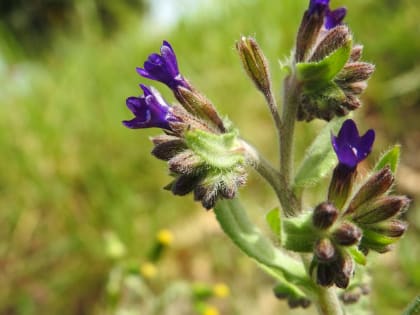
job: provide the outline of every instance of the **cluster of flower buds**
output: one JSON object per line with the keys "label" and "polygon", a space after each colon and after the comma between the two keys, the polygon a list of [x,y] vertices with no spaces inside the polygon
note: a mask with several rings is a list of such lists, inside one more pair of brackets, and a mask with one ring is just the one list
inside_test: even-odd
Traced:
{"label": "cluster of flower buds", "polygon": [[298,217],[285,220],[283,227],[286,235],[284,246],[289,249],[300,252],[313,252],[313,258],[310,268],[310,272],[318,284],[324,286],[330,286],[334,284],[340,288],[347,288],[354,273],[357,262],[364,263],[364,257],[370,249],[382,253],[390,250],[390,245],[398,240],[403,234],[408,226],[397,217],[408,207],[409,199],[404,196],[395,196],[390,194],[390,190],[394,181],[394,176],[389,166],[385,165],[368,177],[358,190],[354,191],[353,187],[357,177],[357,165],[366,158],[371,151],[375,136],[374,130],[369,130],[361,137],[353,120],[348,119],[343,124],[337,136],[331,135],[332,145],[338,159],[338,164],[334,170],[329,189],[327,201],[321,203],[311,212]]}
{"label": "cluster of flower buds", "polygon": [[346,13],[346,8],[339,8],[335,10],[329,10],[329,0],[311,0],[309,7],[305,12],[298,32],[294,57],[294,66],[297,78],[301,85],[301,90],[298,96],[298,114],[297,119],[309,121],[315,118],[329,120],[336,116],[344,116],[350,111],[357,109],[361,104],[359,96],[367,86],[366,81],[374,71],[374,65],[359,61],[362,53],[362,45],[352,45],[352,36],[348,27],[342,23]]}
{"label": "cluster of flower buds", "polygon": [[169,43],[164,40],[161,50],[161,54],[152,53],[144,63],[144,68],[137,68],[137,72],[144,77],[161,82],[169,87],[180,104],[169,105],[154,88],[140,85],[144,93],[141,97],[129,97],[126,102],[127,106],[135,116],[132,120],[122,122],[126,127],[134,129],[155,127],[163,129],[165,134],[151,138],[154,145],[152,153],[157,158],[168,162],[170,172],[174,179],[166,188],[176,195],[185,195],[193,191],[195,200],[200,201],[205,208],[209,209],[213,207],[218,198],[233,198],[239,186],[243,185],[246,181],[245,162],[243,151],[236,131],[231,128],[228,121],[222,119],[211,102],[191,85],[179,72],[176,56],[173,49]]}
{"label": "cluster of flower buds", "polygon": [[341,288],[347,287],[355,266],[354,260],[349,250],[351,246],[356,245],[365,253],[370,249],[382,253],[389,250],[391,244],[398,240],[406,230],[406,223],[396,218],[408,207],[409,201],[408,197],[388,195],[394,181],[394,176],[389,166],[386,166],[374,173],[362,184],[357,192],[353,193],[352,189],[356,176],[358,163],[365,159],[370,152],[374,141],[375,135],[373,130],[369,130],[361,137],[355,124],[351,119],[345,121],[337,136],[332,135],[332,144],[338,158],[339,162],[333,173],[328,196],[328,202],[323,203],[316,207],[313,213],[313,225],[319,229],[324,230],[328,229],[327,237],[322,238],[316,243],[314,253],[314,264],[316,271],[316,279],[319,284],[326,286],[334,283]]}

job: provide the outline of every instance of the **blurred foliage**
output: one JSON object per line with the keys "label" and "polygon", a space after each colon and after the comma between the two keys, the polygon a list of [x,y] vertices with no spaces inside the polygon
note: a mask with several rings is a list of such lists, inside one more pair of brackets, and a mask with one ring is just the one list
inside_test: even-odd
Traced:
{"label": "blurred foliage", "polygon": [[[231,285],[232,295],[222,314],[246,314],[251,309],[267,315],[287,312],[287,305],[274,299],[271,291],[273,283],[221,236],[211,212],[205,212],[188,197],[175,197],[161,189],[169,180],[163,163],[149,156],[151,145],[147,139],[158,130],[133,131],[122,127],[121,121],[132,116],[124,106],[125,97],[139,94],[138,83],[150,84],[136,74],[135,67],[140,66],[150,52],[158,51],[162,39],[169,39],[178,55],[181,71],[237,124],[243,136],[256,144],[267,157],[274,160],[277,149],[273,144],[274,129],[262,98],[244,74],[234,48],[234,42],[243,34],[255,35],[270,61],[275,84],[280,87],[281,77],[277,61],[288,57],[306,0],[273,2],[260,0],[213,1],[178,23],[170,32],[164,32],[154,17],[140,15],[141,9],[130,9],[132,1],[30,1],[2,2],[1,15],[12,3],[18,7],[10,17],[1,18],[0,40],[0,198],[2,209],[0,213],[0,314],[105,314],[108,301],[106,289],[107,278],[115,263],[106,252],[106,236],[113,232],[123,244],[127,255],[139,263],[153,241],[156,230],[167,225],[178,232],[173,252],[166,257],[162,284],[177,279],[214,282],[222,280]],[[342,0],[349,10],[347,19],[358,41],[365,45],[365,58],[378,66],[364,99],[365,105],[358,115],[366,115],[365,124],[379,129],[376,150],[384,149],[395,141],[402,142],[403,165],[414,178],[410,184],[406,176],[400,176],[400,187],[413,197],[418,196],[420,135],[418,124],[420,101],[419,55],[420,51],[420,4],[416,1]],[[396,251],[376,258],[372,268],[374,283],[373,304],[377,314],[397,314],[420,290],[418,259],[420,255],[420,217],[418,204],[414,203],[406,217],[410,222],[409,233]],[[251,216],[264,227],[263,215],[276,204],[274,196],[255,174],[241,195],[249,206]],[[297,158],[301,155],[322,122],[298,125]],[[100,6],[107,7],[118,26],[111,36],[103,36],[115,28],[101,12]],[[58,24],[48,18],[50,9],[29,11],[44,5],[57,10]],[[325,191],[310,190],[308,197],[315,202],[324,199]],[[39,34],[34,12],[40,12],[43,30]],[[167,90],[156,84],[169,101],[174,100]],[[68,19],[70,27],[58,27]],[[292,314],[308,314],[299,310]]]}

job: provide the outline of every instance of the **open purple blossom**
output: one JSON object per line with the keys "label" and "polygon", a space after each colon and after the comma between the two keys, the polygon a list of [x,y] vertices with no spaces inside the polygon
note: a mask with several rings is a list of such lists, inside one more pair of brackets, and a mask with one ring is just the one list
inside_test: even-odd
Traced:
{"label": "open purple blossom", "polygon": [[363,136],[359,136],[359,133],[356,125],[354,121],[348,118],[343,124],[337,136],[332,135],[331,140],[332,144],[338,158],[340,164],[345,166],[350,169],[355,169],[358,163],[365,159],[371,151],[372,147],[375,137],[375,133],[373,129],[369,129]]}
{"label": "open purple blossom", "polygon": [[139,74],[144,77],[161,82],[165,84],[174,91],[178,86],[188,87],[188,84],[179,72],[176,56],[174,51],[170,44],[164,40],[160,50],[161,54],[154,53],[149,55],[148,59],[144,62],[144,68],[137,67],[136,69]]}
{"label": "open purple blossom", "polygon": [[341,24],[347,12],[346,8],[342,7],[332,10],[329,7],[329,0],[310,0],[308,11],[309,15],[315,14],[315,13],[320,15],[324,14],[324,25],[326,29],[331,29],[336,26]]}
{"label": "open purple blossom", "polygon": [[155,127],[170,130],[170,121],[176,121],[176,118],[172,114],[171,108],[157,91],[152,88],[149,88],[141,84],[140,86],[145,94],[139,97],[128,97],[126,101],[126,105],[135,116],[135,118],[131,120],[126,120],[122,122],[126,127],[134,129]]}

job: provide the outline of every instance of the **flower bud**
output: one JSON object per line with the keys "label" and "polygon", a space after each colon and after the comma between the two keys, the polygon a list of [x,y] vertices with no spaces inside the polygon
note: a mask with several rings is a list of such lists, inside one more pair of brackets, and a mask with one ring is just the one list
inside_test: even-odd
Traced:
{"label": "flower bud", "polygon": [[333,269],[331,264],[318,263],[316,267],[316,281],[319,285],[327,287],[333,285],[335,277],[336,277],[336,272],[334,268]]}
{"label": "flower bud", "polygon": [[361,45],[355,45],[352,49],[350,57],[350,62],[354,62],[359,61],[362,55],[363,50],[363,46]]}
{"label": "flower bud", "polygon": [[345,45],[352,40],[352,37],[349,30],[347,26],[343,25],[339,25],[329,31],[316,47],[312,55],[309,60],[309,61],[313,62],[317,62],[321,60],[329,55],[334,51],[339,48]]}
{"label": "flower bud", "polygon": [[160,138],[166,139],[164,141],[160,139],[152,138],[152,140],[155,145],[151,153],[157,158],[162,160],[167,161],[171,159],[181,152],[186,149],[185,143],[182,139],[172,136],[164,135]]}
{"label": "flower bud", "polygon": [[358,243],[360,240],[362,236],[362,232],[361,231],[358,227],[353,224],[349,222],[343,222],[333,233],[333,238],[336,243],[343,246],[350,246]]}
{"label": "flower bud", "polygon": [[315,246],[315,248],[314,253],[318,261],[322,263],[325,263],[333,261],[336,257],[335,258],[336,251],[330,239],[326,238],[322,238],[324,239],[319,240]]}
{"label": "flower bud", "polygon": [[192,114],[195,117],[199,117],[205,122],[209,123],[214,126],[210,126],[211,130],[212,131],[217,133],[224,132],[226,129],[221,118],[213,104],[202,94],[193,88],[188,89],[183,87],[178,87],[174,94],[178,100],[188,112]]}
{"label": "flower bud", "polygon": [[355,178],[357,173],[356,169],[352,169],[341,163],[334,169],[332,178],[330,184],[328,194],[328,201],[332,203],[339,209],[343,207],[347,200],[351,192]]}
{"label": "flower bud", "polygon": [[392,185],[394,181],[394,177],[388,165],[386,167],[370,176],[369,178],[363,185],[352,199],[349,206],[346,211],[345,215],[356,212],[359,207],[366,203],[371,201],[376,198],[380,197],[387,192]]}
{"label": "flower bud", "polygon": [[187,149],[170,159],[168,163],[170,171],[174,173],[187,175],[200,173],[200,167],[203,163],[199,157],[191,150]]}
{"label": "flower bud", "polygon": [[314,226],[320,229],[326,229],[330,227],[336,220],[338,216],[338,211],[334,206],[332,203],[327,202],[323,202],[316,207],[313,212],[312,218]]}
{"label": "flower bud", "polygon": [[295,58],[295,62],[301,62],[305,60],[311,49],[311,48],[315,43],[317,39],[321,29],[324,23],[325,10],[318,10],[315,12],[310,12],[310,10],[306,10],[304,14],[299,28],[297,37],[296,41]]}
{"label": "flower bud", "polygon": [[401,237],[407,229],[408,225],[407,223],[399,220],[391,220],[387,221],[374,224],[364,225],[363,227],[386,236],[393,237]]}
{"label": "flower bud", "polygon": [[405,196],[387,196],[382,198],[381,198],[361,209],[353,214],[352,218],[354,222],[362,224],[371,224],[381,222],[393,217],[397,215],[406,209],[410,203],[410,199]]}
{"label": "flower bud", "polygon": [[173,194],[181,196],[183,196],[193,191],[196,186],[201,180],[202,179],[201,175],[192,174],[190,175],[182,175],[172,182],[169,187]]}
{"label": "flower bud", "polygon": [[334,280],[336,286],[343,289],[348,287],[350,280],[350,279],[353,275],[355,266],[353,259],[350,254],[342,250],[340,258],[336,261],[335,265],[336,271],[336,276]]}
{"label": "flower bud", "polygon": [[255,39],[251,37],[247,37],[243,36],[236,44],[236,49],[237,49],[242,62],[243,67],[258,89],[265,95],[270,94],[271,85],[268,62],[261,49]]}
{"label": "flower bud", "polygon": [[343,292],[343,293],[340,297],[344,304],[353,304],[359,301],[361,294],[360,289],[357,288],[356,290],[353,290],[349,292]]}
{"label": "flower bud", "polygon": [[336,82],[345,83],[352,83],[361,81],[365,81],[371,76],[375,69],[375,66],[372,64],[364,62],[353,62],[351,63],[347,63],[344,67],[340,72],[336,78]]}

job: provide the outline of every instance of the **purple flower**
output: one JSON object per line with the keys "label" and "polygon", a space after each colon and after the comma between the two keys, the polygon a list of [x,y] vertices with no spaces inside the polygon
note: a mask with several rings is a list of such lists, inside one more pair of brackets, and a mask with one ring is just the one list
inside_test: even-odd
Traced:
{"label": "purple flower", "polygon": [[160,50],[161,54],[154,53],[149,55],[148,59],[144,62],[144,68],[137,67],[137,72],[143,77],[162,82],[172,89],[174,90],[179,86],[188,87],[187,83],[184,79],[179,72],[175,53],[171,46],[167,41],[163,41],[163,43]]}
{"label": "purple flower", "polygon": [[167,104],[159,93],[155,90],[147,87],[141,84],[140,86],[145,94],[139,97],[128,97],[126,101],[127,106],[135,116],[135,119],[123,121],[123,123],[126,127],[134,129],[156,127],[169,130],[171,129],[169,122],[178,120],[172,115],[171,107]]}
{"label": "purple flower", "polygon": [[341,7],[331,11],[331,10],[328,9],[326,13],[325,18],[324,25],[326,29],[331,29],[337,26],[338,25],[340,25],[345,17],[347,11],[345,7]]}
{"label": "purple flower", "polygon": [[332,135],[331,140],[333,147],[336,153],[340,164],[350,169],[355,169],[358,163],[365,159],[371,151],[372,147],[375,137],[375,132],[371,129],[366,132],[363,136],[359,136],[358,130],[354,121],[348,118],[343,124],[337,136]]}
{"label": "purple flower", "polygon": [[329,5],[329,1],[331,0],[310,0],[309,8],[308,9],[308,13],[311,15],[315,13],[321,14],[322,13],[326,12],[327,9],[328,11]]}
{"label": "purple flower", "polygon": [[346,8],[342,7],[335,10],[330,10],[329,5],[330,0],[310,0],[308,11],[309,15],[311,15],[316,13],[320,15],[323,14],[325,15],[324,21],[324,25],[326,29],[331,29],[338,25],[342,23],[347,11]]}

